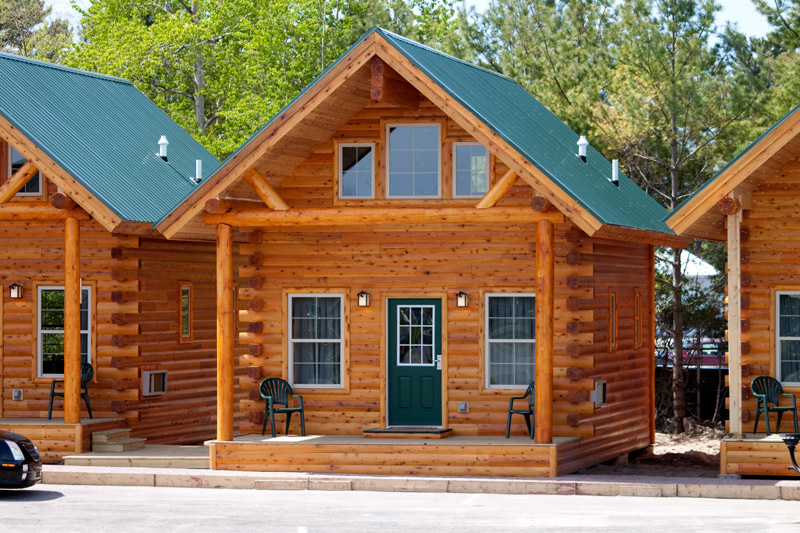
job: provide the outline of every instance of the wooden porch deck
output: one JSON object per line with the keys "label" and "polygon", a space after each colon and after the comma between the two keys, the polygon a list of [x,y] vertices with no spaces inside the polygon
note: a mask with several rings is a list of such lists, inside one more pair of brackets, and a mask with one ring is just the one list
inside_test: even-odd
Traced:
{"label": "wooden porch deck", "polygon": [[91,436],[93,432],[127,427],[126,423],[124,418],[97,418],[93,419],[83,418],[79,424],[66,424],[62,418],[54,418],[50,420],[43,418],[0,418],[0,429],[18,433],[30,438],[37,447],[44,463],[58,463],[66,456],[83,453],[91,450]]}
{"label": "wooden porch deck", "polygon": [[722,440],[720,448],[720,462],[721,474],[736,474],[744,476],[765,476],[798,477],[797,473],[789,469],[791,462],[787,447],[780,438],[779,434],[773,434],[769,436],[762,434],[746,434],[740,439],[728,438]]}
{"label": "wooden porch deck", "polygon": [[516,436],[507,439],[502,436],[454,436],[443,439],[365,438],[361,435],[322,435],[263,437],[259,435],[242,435],[231,441],[210,441],[211,469],[229,470],[408,475],[487,476],[522,477],[554,477],[559,475],[558,467],[560,454],[568,458],[569,452],[578,446],[579,438],[554,438],[554,444],[534,444],[528,437]]}

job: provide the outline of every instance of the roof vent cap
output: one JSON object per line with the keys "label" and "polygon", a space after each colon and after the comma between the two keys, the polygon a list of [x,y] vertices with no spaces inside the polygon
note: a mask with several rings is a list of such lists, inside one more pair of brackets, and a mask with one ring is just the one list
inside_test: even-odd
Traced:
{"label": "roof vent cap", "polygon": [[581,135],[577,142],[578,148],[578,155],[584,163],[586,161],[587,148],[589,145],[589,143],[585,136]]}
{"label": "roof vent cap", "polygon": [[619,187],[619,163],[618,159],[612,159],[612,171],[611,182],[617,187]]}
{"label": "roof vent cap", "polygon": [[158,142],[159,148],[159,155],[163,161],[168,161],[167,154],[167,148],[169,143],[166,136],[163,134]]}
{"label": "roof vent cap", "polygon": [[196,159],[196,173],[195,177],[192,181],[196,184],[200,183],[202,179],[202,160],[200,159]]}

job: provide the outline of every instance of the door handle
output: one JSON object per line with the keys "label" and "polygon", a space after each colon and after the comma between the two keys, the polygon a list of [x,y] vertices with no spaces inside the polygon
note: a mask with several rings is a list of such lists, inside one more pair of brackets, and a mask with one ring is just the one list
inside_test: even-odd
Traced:
{"label": "door handle", "polygon": [[434,358],[434,363],[435,361],[437,370],[441,370],[442,368],[442,356],[441,354],[437,354]]}

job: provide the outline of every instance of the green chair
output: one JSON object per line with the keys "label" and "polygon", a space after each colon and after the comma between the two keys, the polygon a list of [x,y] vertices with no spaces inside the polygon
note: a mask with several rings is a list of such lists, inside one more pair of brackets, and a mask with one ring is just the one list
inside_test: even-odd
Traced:
{"label": "green chair", "polygon": [[[93,368],[91,364],[87,363],[82,363],[80,376],[82,393],[81,395],[86,405],[90,419],[93,418],[88,393],[88,385],[93,377]],[[54,397],[64,397],[64,392],[58,392],[55,390],[57,382],[63,384],[64,380],[52,380],[49,403],[48,420],[51,419],[52,413],[53,403]]]}
{"label": "green chair", "polygon": [[[506,434],[506,438],[510,437],[511,418],[513,414],[521,414],[524,416],[531,439],[534,439],[534,425],[535,415],[534,411],[535,399],[535,383],[531,382],[523,396],[509,398],[509,404]],[[524,400],[527,399],[527,408],[523,409],[514,409],[514,403],[517,400]]]}
{"label": "green chair", "polygon": [[[771,435],[769,416],[770,411],[778,413],[777,420],[777,431],[780,431],[781,420],[783,413],[788,411],[793,412],[794,420],[794,431],[798,434],[798,421],[797,414],[796,399],[794,394],[784,393],[781,385],[779,381],[769,376],[760,375],[754,378],[751,384],[751,389],[758,402],[753,433],[757,432],[757,428],[760,415],[764,413],[767,435]],[[779,403],[781,395],[791,399],[792,406],[780,406]]]}
{"label": "green chair", "polygon": [[[267,420],[269,419],[271,423],[272,437],[276,437],[275,424],[275,413],[286,413],[286,434],[288,434],[292,414],[296,412],[300,412],[301,422],[301,434],[305,437],[305,432],[303,402],[302,396],[293,394],[292,389],[288,382],[280,378],[270,377],[263,380],[260,385],[259,390],[261,397],[265,399],[266,403],[265,414],[262,429],[262,435],[265,434]],[[289,397],[298,399],[298,407],[289,407]],[[282,405],[285,407],[277,407],[277,405]]]}

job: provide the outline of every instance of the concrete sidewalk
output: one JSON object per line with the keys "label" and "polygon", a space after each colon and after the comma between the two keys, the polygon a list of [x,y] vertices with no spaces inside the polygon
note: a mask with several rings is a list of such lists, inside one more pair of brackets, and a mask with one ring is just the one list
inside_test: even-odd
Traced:
{"label": "concrete sidewalk", "polygon": [[572,475],[555,478],[521,478],[399,476],[264,472],[245,472],[191,469],[44,465],[42,483],[47,484],[179,487],[273,490],[317,490],[356,491],[527,494],[717,498],[800,500],[800,480],[731,479]]}

